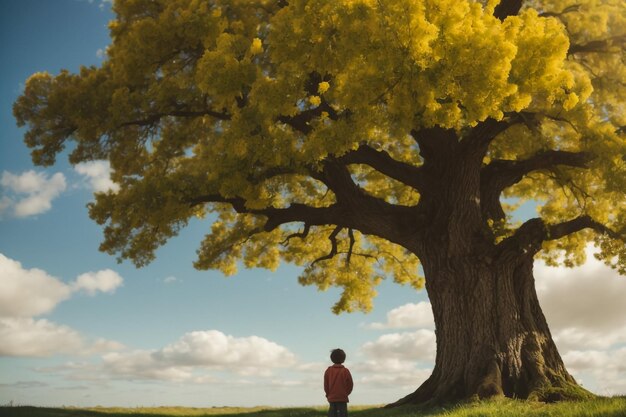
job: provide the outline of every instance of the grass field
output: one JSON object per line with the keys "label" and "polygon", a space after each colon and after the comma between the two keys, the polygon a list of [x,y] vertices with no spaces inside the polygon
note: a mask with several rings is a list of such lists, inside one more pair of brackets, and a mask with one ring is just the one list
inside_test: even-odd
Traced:
{"label": "grass field", "polygon": [[[491,401],[440,408],[420,409],[413,407],[407,407],[391,409],[383,409],[371,406],[367,407],[351,406],[349,410],[350,417],[511,417],[626,417],[626,396],[622,397],[602,398],[581,402],[565,402],[549,404],[521,401],[503,400]],[[218,417],[326,417],[326,407],[292,408],[195,408],[171,407],[145,408],[76,408],[72,407],[60,408],[46,408],[22,406],[0,407],[0,416],[5,417],[127,417],[131,416],[152,417],[195,417],[199,416]]]}

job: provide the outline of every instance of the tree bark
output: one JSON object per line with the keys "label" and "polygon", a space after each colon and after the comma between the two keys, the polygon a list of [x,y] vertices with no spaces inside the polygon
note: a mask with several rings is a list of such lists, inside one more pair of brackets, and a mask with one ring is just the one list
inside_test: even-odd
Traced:
{"label": "tree bark", "polygon": [[427,281],[426,286],[433,310],[436,328],[437,349],[435,367],[431,376],[414,392],[388,406],[411,404],[438,404],[474,398],[480,399],[498,396],[547,401],[591,395],[577,385],[566,369],[554,343],[536,295],[533,274],[533,256],[525,253],[502,253],[493,257],[486,255],[481,257],[449,258],[441,256],[445,251],[432,248],[422,259]]}

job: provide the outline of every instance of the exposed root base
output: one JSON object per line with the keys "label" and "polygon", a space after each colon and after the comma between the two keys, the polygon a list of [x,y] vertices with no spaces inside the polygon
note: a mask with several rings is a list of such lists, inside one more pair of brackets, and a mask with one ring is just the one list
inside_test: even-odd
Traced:
{"label": "exposed root base", "polygon": [[542,388],[532,392],[527,399],[547,403],[551,403],[563,401],[577,401],[590,400],[596,398],[596,395],[575,384],[568,384],[562,387],[552,386]]}
{"label": "exposed root base", "polygon": [[[446,393],[439,389],[433,389],[428,379],[420,388],[411,394],[393,403],[386,405],[385,408],[393,408],[407,405],[432,406],[438,406],[453,403],[458,403],[466,401],[473,401],[501,397],[505,397],[501,386],[498,386],[493,383],[487,383],[487,388],[485,391],[485,383],[481,384],[474,394],[461,396],[458,395],[458,391],[454,390]],[[525,398],[515,397],[513,398],[549,403],[564,401],[580,401],[594,399],[595,395],[574,383],[564,382],[560,381],[557,385],[546,385],[533,391]]]}

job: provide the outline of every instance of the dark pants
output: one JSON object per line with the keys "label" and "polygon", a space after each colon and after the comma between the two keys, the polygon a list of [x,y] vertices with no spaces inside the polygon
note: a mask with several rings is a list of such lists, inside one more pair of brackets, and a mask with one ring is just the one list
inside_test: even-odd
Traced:
{"label": "dark pants", "polygon": [[348,414],[347,409],[347,403],[345,402],[330,402],[328,413],[328,417],[347,417]]}

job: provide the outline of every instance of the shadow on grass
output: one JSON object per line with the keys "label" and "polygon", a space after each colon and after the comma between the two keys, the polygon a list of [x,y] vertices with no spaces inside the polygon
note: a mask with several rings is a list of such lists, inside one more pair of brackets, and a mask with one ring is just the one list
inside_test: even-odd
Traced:
{"label": "shadow on grass", "polygon": [[[88,409],[76,408],[49,408],[26,406],[16,406],[12,407],[0,407],[0,417],[128,417],[132,416],[151,417],[326,417],[326,408],[282,408],[250,409],[208,408],[204,409],[194,408],[184,408],[172,407],[124,409],[106,408],[92,408]],[[351,415],[359,413],[354,411]]]}
{"label": "shadow on grass", "polygon": [[[327,406],[301,408],[230,408],[226,407],[212,408],[163,407],[153,408],[77,408],[73,407],[61,408],[51,408],[28,406],[0,406],[0,417],[128,417],[132,416],[145,417],[327,417]],[[413,416],[435,416],[439,414],[422,413],[413,408],[383,409],[377,406],[363,407],[358,406],[349,410],[349,417],[405,417],[409,414]]]}
{"label": "shadow on grass", "polygon": [[[607,398],[598,398],[590,401],[578,402],[566,402],[551,404],[510,400],[481,402],[468,404],[460,404],[438,408],[401,407],[390,409],[385,409],[374,406],[352,406],[349,411],[349,417],[626,417],[626,396]],[[45,408],[26,406],[0,407],[0,417],[128,417],[132,416],[143,417],[327,417],[327,407],[287,408],[271,408],[267,407],[245,408],[226,407],[214,408],[194,408],[172,407],[144,408]]]}

